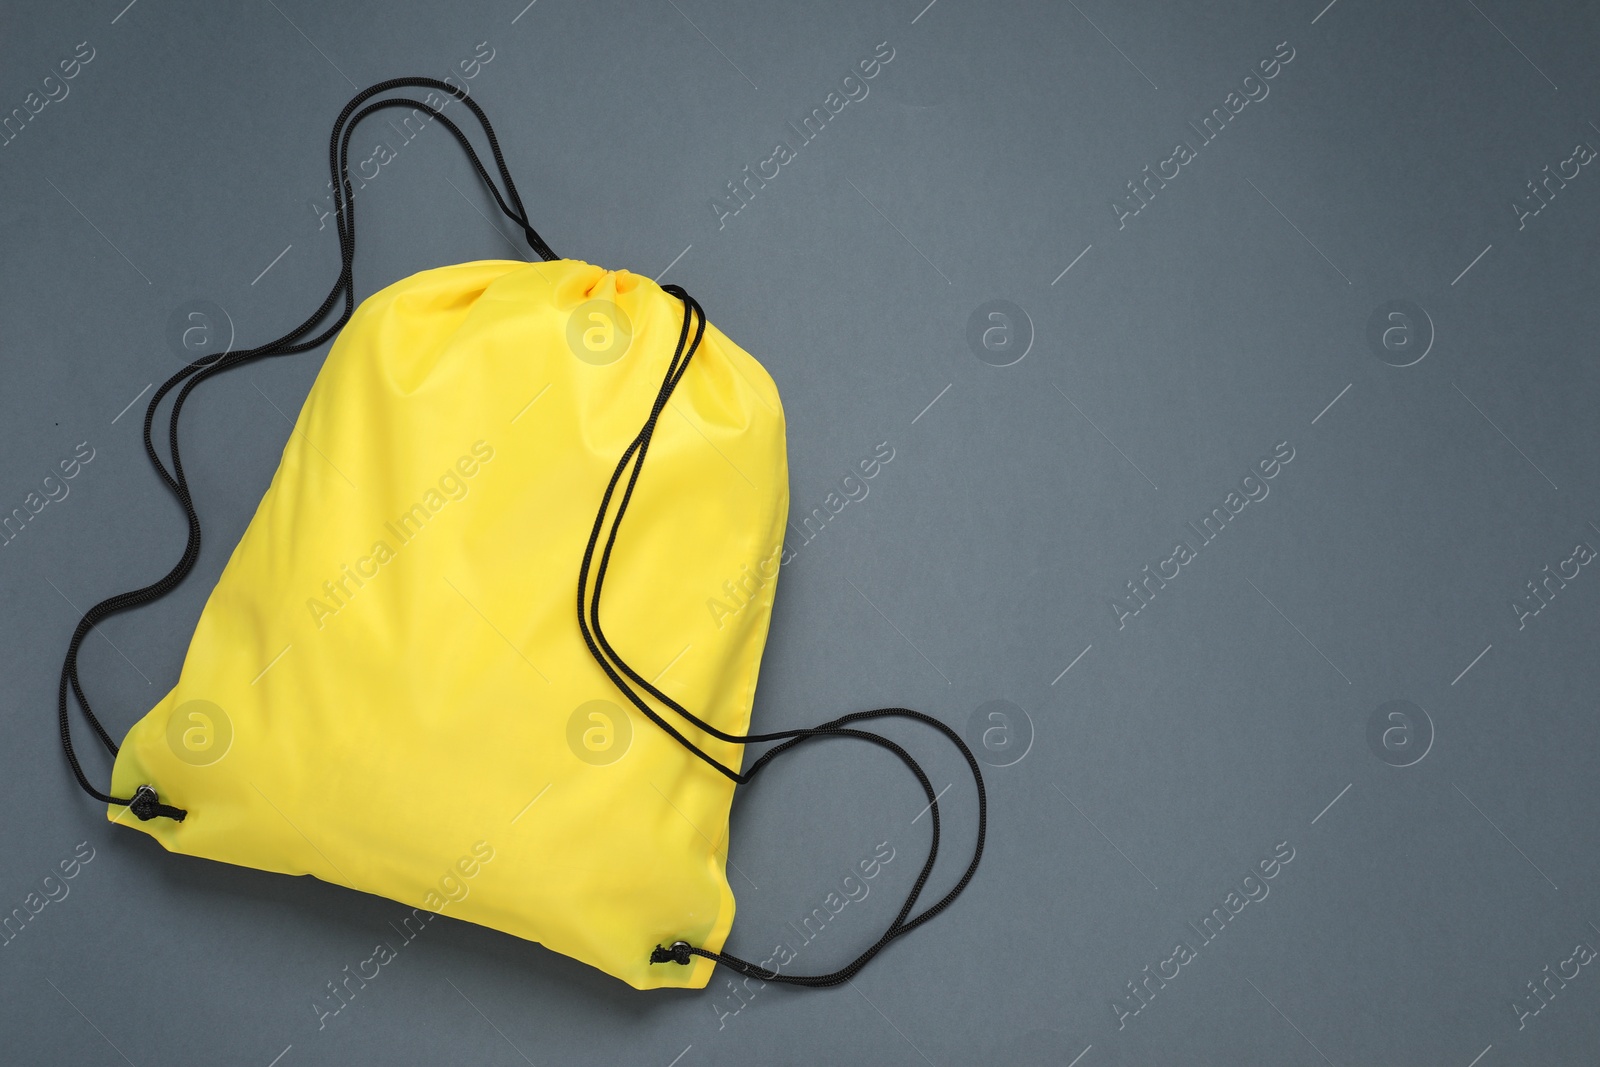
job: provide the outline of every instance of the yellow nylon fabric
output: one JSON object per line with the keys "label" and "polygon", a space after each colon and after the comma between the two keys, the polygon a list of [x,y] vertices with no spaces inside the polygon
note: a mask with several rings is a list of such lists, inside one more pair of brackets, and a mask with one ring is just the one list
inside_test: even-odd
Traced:
{"label": "yellow nylon fabric", "polygon": [[[125,797],[147,782],[188,818],[139,822],[116,804],[107,817],[155,836],[168,850],[285,874],[305,874],[536,941],[641,988],[706,986],[713,964],[649,964],[651,948],[678,940],[720,950],[735,914],[725,866],[732,785],[629,706],[588,653],[576,621],[578,567],[607,479],[649,413],[677,340],[685,308],[649,279],[568,260],[547,263],[477,261],[416,274],[366,299],[337,339],[304,405],[270,486],[201,613],[178,683],[129,733],[114,764],[113,793]],[[776,387],[759,363],[711,325],[661,418],[608,570],[601,615],[611,644],[642,675],[723,731],[747,733],[789,503],[784,422]],[[743,747],[711,739],[667,711],[665,717],[724,765],[739,768]],[[632,324],[623,355],[604,363],[615,324]]]}

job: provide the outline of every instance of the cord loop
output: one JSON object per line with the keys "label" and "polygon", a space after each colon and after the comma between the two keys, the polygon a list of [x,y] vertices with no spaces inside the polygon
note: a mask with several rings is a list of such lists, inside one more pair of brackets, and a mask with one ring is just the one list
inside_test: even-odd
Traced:
{"label": "cord loop", "polygon": [[[407,107],[436,119],[461,146],[503,213],[522,228],[532,248],[545,262],[559,258],[533,228],[485,112],[465,91],[435,78],[406,76],[376,84],[354,96],[339,115],[330,134],[329,159],[336,225],[342,260],[340,274],[320,307],[295,329],[257,348],[206,355],[188,364],[158,387],[147,406],[143,429],[145,451],[157,474],[181,505],[187,518],[188,534],[183,555],[167,573],[153,583],[100,601],[84,614],[74,630],[64,658],[58,692],[58,728],[63,751],[77,783],[89,795],[105,803],[128,806],[142,820],[161,817],[182,821],[187,811],[160,802],[152,786],[141,786],[132,798],[118,798],[90,783],[73,748],[69,711],[69,690],[94,732],[113,759],[119,748],[94,713],[79,678],[78,657],[83,642],[98,624],[110,616],[158,600],[184,581],[200,557],[201,525],[179,454],[179,421],[185,400],[202,381],[237,366],[260,358],[298,354],[318,348],[343,329],[354,311],[355,200],[349,176],[349,145],[354,128],[369,115],[388,108]],[[482,126],[505,191],[504,197],[460,128],[440,111],[423,102],[407,98],[387,98],[357,110],[369,97],[403,87],[435,89],[460,100]],[[166,395],[181,384],[174,398],[167,428],[170,471],[155,449],[152,432],[157,409]],[[308,337],[342,300],[344,308],[331,324],[312,337]]]}
{"label": "cord loop", "polygon": [[[669,284],[661,288],[684,305],[684,317],[677,342],[649,416],[621,457],[603,494],[579,570],[577,594],[578,624],[592,656],[618,689],[637,709],[694,756],[737,784],[748,783],[773,759],[800,744],[822,737],[845,737],[864,740],[890,750],[912,771],[930,803],[932,836],[928,858],[898,914],[880,939],[844,968],[826,975],[783,975],[731,955],[677,942],[668,950],[657,946],[650,954],[650,962],[687,964],[691,953],[726,964],[745,977],[824,988],[847,981],[888,944],[938,915],[961,894],[979,867],[986,839],[986,796],[979,764],[962,738],[937,718],[905,708],[887,708],[848,714],[818,727],[739,736],[717,729],[660,690],[631,667],[607,640],[599,612],[603,585],[622,522],[640,476],[661,413],[698,350],[706,327],[706,316],[699,303],[680,286]],[[914,917],[909,917],[936,863],[941,836],[940,812],[934,787],[916,760],[896,742],[875,732],[850,727],[855,722],[890,717],[918,721],[943,733],[963,754],[974,780],[978,804],[978,825],[972,858],[958,882],[944,897]],[[720,740],[741,745],[770,741],[782,742],[759,756],[744,774],[723,764],[691,741],[643,698],[640,689],[696,728]],[[624,472],[629,474],[607,529],[607,519]],[[596,560],[603,530],[606,540]]]}

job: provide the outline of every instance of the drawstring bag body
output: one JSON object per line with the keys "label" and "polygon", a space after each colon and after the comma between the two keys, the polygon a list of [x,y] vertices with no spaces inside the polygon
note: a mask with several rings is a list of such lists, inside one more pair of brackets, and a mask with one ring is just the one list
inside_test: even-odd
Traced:
{"label": "drawstring bag body", "polygon": [[[464,92],[430,78],[386,81],[356,96],[336,121],[329,148],[342,271],[321,308],[292,332],[261,347],[200,358],[156,391],[145,414],[146,453],[189,517],[182,558],[157,582],[96,604],[77,625],[62,669],[58,711],[62,743],[75,778],[117,821],[146,831],[169,850],[280,873],[305,874],[536,941],[642,988],[706,986],[716,962],[759,979],[822,986],[843,982],[892,941],[941,912],[967,885],[981,858],[987,809],[977,762],[959,737],[936,719],[902,708],[853,713],[811,729],[749,734],[755,687],[771,614],[788,504],[784,417],[775,384],[759,363],[714,327],[684,289],[557,256],[531,226],[486,115]],[[785,750],[839,736],[886,747],[911,769],[929,800],[934,839],[920,876],[884,936],[843,969],[826,975],[788,975],[724,953],[735,908],[725,869],[733,791]],[[248,361],[308,351],[336,337],[265,494],[202,611],[177,683],[116,745],[94,714],[78,677],[78,649],[98,621],[165,595],[195,566],[202,532],[181,459],[177,424],[186,399],[204,380]],[[387,108],[408,108],[439,122],[461,145],[503,212],[521,227],[539,262],[480,261],[420,272],[355,304],[352,274],[356,232],[347,145],[361,120]],[[978,838],[967,870],[946,896],[913,914],[937,857],[941,816],[932,784],[908,751],[863,725],[898,716],[939,730],[964,754],[978,792]],[[72,702],[114,759],[109,793],[92,785],[72,746]],[[460,130],[439,109],[460,100],[486,133],[503,193]],[[738,611],[715,618],[702,605],[749,572]],[[169,402],[166,461],[152,436],[161,403]],[[372,98],[401,88],[428,88],[428,99]],[[777,742],[741,771],[747,743]]]}

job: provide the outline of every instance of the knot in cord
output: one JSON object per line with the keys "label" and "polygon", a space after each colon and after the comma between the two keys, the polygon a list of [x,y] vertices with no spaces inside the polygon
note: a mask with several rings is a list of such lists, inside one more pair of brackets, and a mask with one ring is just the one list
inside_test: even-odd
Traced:
{"label": "knot in cord", "polygon": [[672,962],[681,965],[689,965],[691,958],[691,946],[686,942],[680,940],[675,942],[669,948],[664,948],[659,945],[653,950],[650,960],[652,964]]}
{"label": "knot in cord", "polygon": [[152,786],[146,784],[138,787],[133,796],[127,803],[127,808],[142,821],[149,821],[158,817],[165,817],[180,822],[186,818],[187,811],[160,802],[158,794]]}

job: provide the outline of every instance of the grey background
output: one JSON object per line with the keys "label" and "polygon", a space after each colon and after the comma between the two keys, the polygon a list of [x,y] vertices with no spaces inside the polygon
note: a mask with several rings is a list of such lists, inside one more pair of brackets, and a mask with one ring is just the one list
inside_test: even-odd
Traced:
{"label": "grey background", "polygon": [[[1600,181],[1589,165],[1520,229],[1512,203],[1581,141],[1600,146],[1593,6],[1499,0],[1118,5],[905,0],[761,6],[699,0],[220,5],[113,0],[7,11],[0,40],[0,112],[9,113],[83,40],[96,57],[0,154],[0,511],[10,512],[79,441],[96,457],[0,556],[5,733],[0,911],[16,908],[81,840],[96,856],[0,954],[5,1060],[18,1063],[353,1063],[1415,1064],[1593,1063],[1600,1051],[1600,978],[1587,966],[1520,1029],[1514,999],[1600,930],[1596,891],[1596,568],[1587,567],[1519,630],[1514,598],[1598,532],[1594,253]],[[164,854],[151,839],[111,826],[67,777],[52,721],[58,667],[77,609],[162,573],[180,553],[182,518],[141,455],[138,393],[182,365],[166,336],[172,310],[204,298],[226,308],[244,344],[278,335],[316,306],[337,270],[337,240],[318,224],[328,124],[356,87],[401,74],[446,75],[482,41],[495,53],[470,85],[495,122],[537,227],[561,254],[682,283],[776,378],[787,408],[794,512],[818,507],[849,465],[888,440],[896,458],[784,571],[755,714],[760,726],[805,725],[856,707],[908,704],[963,728],[982,703],[1011,700],[1032,722],[1024,758],[990,770],[990,851],[955,908],[832,992],[764,988],[736,1013],[720,975],[708,991],[643,993],[543,948],[461,922],[437,922],[320,1031],[310,1001],[386,936],[403,907],[341,888]],[[777,765],[734,806],[735,951],[759,955],[881,840],[898,853],[873,892],[805,951],[802,970],[838,966],[886,924],[927,848],[918,789],[890,758],[839,745]],[[110,621],[83,654],[86,687],[118,734],[171,686],[202,601],[266,486],[322,353],[252,365],[206,385],[187,410],[185,453],[208,537],[195,575],[159,605]],[[454,144],[430,128],[363,191],[358,294],[435,265],[511,254],[510,234]],[[1110,603],[1283,440],[1296,451],[1271,488],[1121,629]],[[885,40],[896,56],[829,127],[723,228],[708,205]],[[1285,40],[1296,57],[1195,161],[1120,230],[1111,204]],[[1294,862],[1141,1011],[1120,1021],[1112,1003],[1282,841]],[[1390,699],[1425,708],[1436,734],[1422,762],[1397,769],[1368,748],[1367,720]],[[1367,345],[1368,317],[1390,299],[1420,304],[1435,331],[1426,359],[1396,369]],[[992,298],[1024,308],[1035,338],[1020,363],[991,367],[965,341],[969,314]],[[964,771],[931,739],[910,734],[946,793],[949,849],[932,892],[949,885],[974,823]],[[109,774],[79,728],[92,775]]]}

